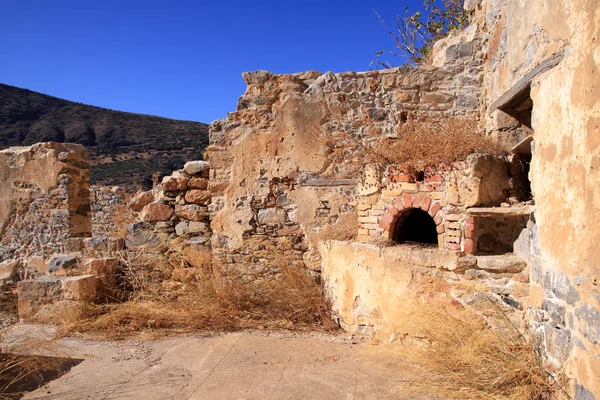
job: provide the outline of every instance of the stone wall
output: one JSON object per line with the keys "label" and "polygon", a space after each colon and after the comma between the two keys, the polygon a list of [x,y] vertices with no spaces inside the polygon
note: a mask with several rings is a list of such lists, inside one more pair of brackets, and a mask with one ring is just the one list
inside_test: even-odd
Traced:
{"label": "stone wall", "polygon": [[91,220],[89,204],[89,154],[81,145],[54,143],[39,143],[28,147],[15,147],[0,151],[0,179],[3,183],[0,187],[0,260],[19,258],[24,259],[31,255],[46,257],[55,253],[62,253],[71,238],[79,238],[91,235]]}
{"label": "stone wall", "polygon": [[114,186],[110,187],[93,185],[90,191],[91,196],[90,200],[90,204],[92,215],[92,232],[94,236],[99,236],[108,235],[119,229],[115,221],[120,217],[116,214],[125,207],[127,196],[125,189],[120,186]]}
{"label": "stone wall", "polygon": [[600,222],[595,216],[600,212],[600,180],[597,173],[600,168],[600,104],[598,71],[600,66],[600,21],[597,1],[565,0],[534,1],[502,0],[471,1],[476,22],[489,39],[485,45],[487,62],[483,88],[483,120],[490,133],[514,142],[522,138],[514,128],[530,125],[533,140],[530,178],[536,213],[525,238],[525,249],[532,265],[531,278],[532,317],[539,344],[550,363],[557,367],[563,367],[576,380],[575,399],[600,399],[600,290],[597,283],[600,278]]}
{"label": "stone wall", "polygon": [[209,160],[211,171],[209,186],[213,200],[212,228],[213,232],[212,245],[217,261],[226,268],[235,268],[246,271],[250,275],[272,274],[276,271],[275,258],[316,271],[320,269],[319,241],[330,239],[353,239],[357,233],[357,185],[366,165],[376,161],[377,155],[369,150],[386,138],[397,138],[399,129],[408,121],[416,119],[460,116],[470,118],[478,117],[482,64],[479,38],[473,37],[470,42],[459,45],[441,68],[407,66],[385,71],[334,73],[309,72],[285,75],[276,75],[262,70],[242,75],[248,86],[246,92],[239,100],[237,110],[229,114],[228,118],[212,124],[210,130]]}

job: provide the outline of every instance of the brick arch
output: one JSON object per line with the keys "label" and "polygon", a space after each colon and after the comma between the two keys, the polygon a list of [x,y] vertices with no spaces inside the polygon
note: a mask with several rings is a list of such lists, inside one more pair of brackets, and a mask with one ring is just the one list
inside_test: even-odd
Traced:
{"label": "brick arch", "polygon": [[[379,225],[384,231],[382,236],[387,239],[392,240],[395,226],[402,214],[410,209],[419,208],[428,213],[433,218],[438,235],[443,235],[444,229],[443,218],[441,212],[442,207],[440,203],[428,196],[424,196],[417,194],[404,194],[397,197],[384,206],[386,209],[380,218]],[[443,248],[443,238],[438,238],[438,246]]]}

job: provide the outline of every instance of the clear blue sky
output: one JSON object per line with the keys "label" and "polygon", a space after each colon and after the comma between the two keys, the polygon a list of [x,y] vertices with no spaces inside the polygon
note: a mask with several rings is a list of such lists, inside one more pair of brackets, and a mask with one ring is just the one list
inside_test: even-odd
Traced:
{"label": "clear blue sky", "polygon": [[214,0],[0,0],[0,82],[79,102],[112,109],[206,122],[226,116],[226,112],[235,110],[237,99],[246,90],[241,75],[243,71],[263,69],[279,73],[292,73],[311,69],[322,71],[368,70],[374,51],[393,48],[392,39],[380,25],[373,9],[377,10],[390,26],[394,25],[395,15],[403,12],[404,5],[415,9],[420,0],[276,0],[270,1]]}

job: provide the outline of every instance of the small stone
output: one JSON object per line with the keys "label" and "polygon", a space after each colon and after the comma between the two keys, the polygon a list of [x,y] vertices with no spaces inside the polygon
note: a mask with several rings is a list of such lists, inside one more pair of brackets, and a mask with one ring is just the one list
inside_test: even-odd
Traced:
{"label": "small stone", "polygon": [[189,174],[192,175],[199,175],[205,172],[206,171],[207,173],[209,169],[209,165],[208,162],[199,160],[197,161],[190,161],[184,164],[184,171]]}
{"label": "small stone", "polygon": [[140,216],[145,221],[166,221],[170,219],[174,214],[173,208],[168,205],[161,203],[156,202],[146,205],[142,210]]}
{"label": "small stone", "polygon": [[57,273],[61,270],[68,269],[74,267],[77,263],[77,258],[73,255],[62,255],[56,256],[51,258],[48,265],[48,271],[51,273]]}

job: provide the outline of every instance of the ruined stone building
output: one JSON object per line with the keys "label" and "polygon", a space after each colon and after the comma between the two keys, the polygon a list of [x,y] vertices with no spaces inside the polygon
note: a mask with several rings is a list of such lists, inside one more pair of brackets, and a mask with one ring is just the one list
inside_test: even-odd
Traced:
{"label": "ruined stone building", "polygon": [[[474,21],[469,28],[436,43],[431,66],[407,66],[381,71],[332,73],[308,72],[279,75],[264,71],[243,73],[247,88],[233,113],[211,125],[207,162],[190,162],[151,191],[137,194],[131,206],[140,214],[124,244],[107,237],[101,228],[99,199],[107,193],[95,192],[98,226],[92,230],[88,208],[79,199],[87,193],[88,178],[71,147],[56,148],[52,168],[72,175],[57,182],[37,182],[25,171],[44,161],[38,153],[46,147],[1,152],[0,171],[16,191],[0,190],[1,256],[5,259],[25,254],[19,243],[20,216],[50,223],[61,220],[52,241],[37,233],[33,244],[41,257],[72,251],[100,253],[146,245],[161,251],[174,236],[183,241],[190,264],[214,263],[224,270],[240,271],[249,281],[273,278],[282,265],[306,268],[322,279],[340,326],[352,333],[385,337],[398,319],[399,304],[414,296],[415,285],[425,276],[440,276],[449,282],[478,280],[486,292],[514,309],[513,317],[535,334],[536,344],[547,361],[573,378],[576,400],[600,398],[600,222],[596,217],[600,211],[600,73],[600,8],[595,0],[473,0],[464,2]],[[473,154],[458,162],[429,164],[415,170],[381,158],[376,149],[397,139],[406,123],[450,118],[474,120],[487,135],[512,149],[508,156]],[[15,195],[28,197],[27,210],[15,213]],[[465,304],[477,303],[456,289],[451,294]],[[37,187],[47,196],[20,195]],[[19,167],[25,177],[17,177],[10,169]]]}

